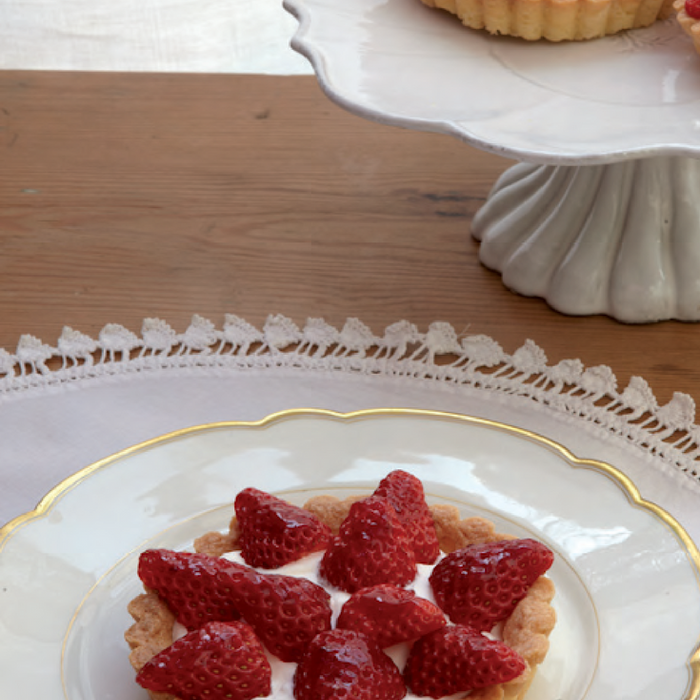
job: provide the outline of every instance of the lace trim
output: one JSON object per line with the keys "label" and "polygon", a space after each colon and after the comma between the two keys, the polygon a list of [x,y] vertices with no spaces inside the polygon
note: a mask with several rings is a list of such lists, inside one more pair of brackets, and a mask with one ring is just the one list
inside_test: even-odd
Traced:
{"label": "lace trim", "polygon": [[319,318],[309,318],[302,329],[281,314],[268,317],[261,331],[236,315],[226,315],[222,329],[197,314],[181,335],[161,319],[145,319],[139,336],[118,324],[107,324],[95,339],[66,326],[55,348],[30,335],[23,335],[14,354],[0,347],[0,397],[31,388],[60,384],[100,376],[153,371],[178,367],[218,367],[239,369],[279,367],[405,377],[442,382],[524,397],[563,413],[594,423],[652,452],[695,479],[700,479],[698,464],[700,457],[700,429],[695,423],[695,404],[691,396],[676,392],[668,403],[660,407],[646,380],[636,376],[619,392],[615,375],[607,365],[585,368],[580,360],[565,360],[549,367],[545,352],[530,340],[512,354],[506,354],[498,343],[485,335],[459,337],[450,323],[433,322],[424,334],[406,320],[391,324],[380,338],[358,319],[348,319],[340,331]]}

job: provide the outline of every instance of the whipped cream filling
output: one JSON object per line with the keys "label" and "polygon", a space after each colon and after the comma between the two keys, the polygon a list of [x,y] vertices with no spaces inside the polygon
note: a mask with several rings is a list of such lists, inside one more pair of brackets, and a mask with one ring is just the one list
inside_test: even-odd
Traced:
{"label": "whipped cream filling", "polygon": [[[279,574],[301,578],[305,578],[323,587],[331,596],[330,604],[332,611],[332,626],[334,627],[343,605],[351,595],[339,590],[321,579],[319,575],[319,565],[324,552],[318,552],[274,570],[266,569],[256,569],[262,573]],[[272,682],[271,693],[267,697],[277,700],[294,700],[293,687],[294,674],[297,664],[284,662],[268,652],[266,652],[272,671]],[[414,590],[417,596],[436,602],[428,579],[435,565],[418,564],[416,577],[413,582],[404,588]],[[410,648],[410,643],[402,643],[384,650],[392,659],[399,669],[403,670]],[[222,555],[228,560],[247,565],[239,550]],[[186,634],[186,629],[176,621],[173,630],[173,640],[177,639]],[[466,696],[461,692],[453,695],[445,696],[444,700],[457,700]],[[406,692],[405,700],[418,700],[419,696]]]}

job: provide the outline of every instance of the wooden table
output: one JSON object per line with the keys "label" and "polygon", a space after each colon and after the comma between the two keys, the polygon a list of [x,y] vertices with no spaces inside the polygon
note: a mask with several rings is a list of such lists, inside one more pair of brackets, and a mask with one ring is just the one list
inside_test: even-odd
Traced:
{"label": "wooden table", "polygon": [[307,317],[321,317],[339,327],[349,315],[358,317],[380,335],[388,324],[405,318],[424,330],[435,319],[450,322],[458,332],[490,335],[512,353],[529,337],[545,349],[550,362],[579,357],[586,365],[609,364],[623,387],[633,374],[647,378],[661,404],[679,390],[700,400],[700,371],[696,361],[700,327],[673,322],[628,327],[605,317],[573,318],[555,313],[542,300],[519,297],[504,289],[499,276],[478,264],[478,245],[470,236],[470,222],[496,178],[512,162],[474,149],[450,137],[372,123],[340,109],[321,92],[314,77],[218,75],[5,72],[0,75],[0,237],[0,346],[13,350],[21,334],[32,334],[53,345],[66,325],[95,337],[106,322],[120,323],[138,333],[144,317],[160,317],[182,332],[196,312],[221,326],[225,312],[237,314],[260,327],[269,313],[281,313],[302,325]]}

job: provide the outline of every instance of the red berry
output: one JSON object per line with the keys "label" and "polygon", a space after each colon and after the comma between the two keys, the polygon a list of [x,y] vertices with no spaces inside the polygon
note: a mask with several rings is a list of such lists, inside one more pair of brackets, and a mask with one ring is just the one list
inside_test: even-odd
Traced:
{"label": "red berry", "polygon": [[361,634],[353,631],[336,629],[318,635],[311,643],[307,652],[296,669],[294,679],[294,696],[296,700],[398,700],[405,696],[406,688],[399,671],[393,662],[373,641]]}
{"label": "red berry", "polygon": [[207,555],[173,551],[164,549],[150,549],[139,555],[138,574],[145,587],[156,591],[166,603],[178,621],[191,631],[212,620],[222,621],[237,620],[241,616],[230,595],[231,580],[243,574],[247,568],[243,565]]}
{"label": "red berry", "polygon": [[543,544],[531,539],[521,539],[469,546],[448,555],[436,565],[430,577],[430,583],[437,603],[447,614],[454,623],[468,624],[480,631],[488,631],[497,623],[510,616],[519,601],[525,597],[531,585],[550,568],[553,562],[553,553]]}
{"label": "red berry", "polygon": [[313,514],[300,507],[296,506],[265,492],[252,488],[246,488],[237,495],[234,506],[240,533],[239,542],[244,560],[251,566],[268,569],[275,569],[312,553],[326,548],[332,535],[330,529]]}
{"label": "red berry", "polygon": [[700,20],[700,0],[686,0],[685,5],[685,10],[688,15],[693,18]]}
{"label": "red berry", "polygon": [[389,584],[381,584],[355,592],[343,606],[337,622],[337,628],[353,630],[362,633],[371,638],[383,649],[399,643],[414,640],[445,625],[446,621],[444,613],[431,601],[417,596],[414,592]]}
{"label": "red berry", "polygon": [[390,583],[401,586],[413,581],[416,574],[416,562],[407,532],[387,499],[376,496],[371,496],[353,504],[336,537],[332,541],[321,560],[320,575],[332,585],[344,591],[352,593],[362,588],[382,583]]}
{"label": "red berry", "polygon": [[310,641],[318,632],[330,629],[331,619],[330,595],[321,587],[306,579],[258,572],[253,568],[224,559],[201,554],[174,552],[167,550],[148,550],[140,556],[139,575],[146,586],[156,591],[167,604],[181,623],[191,630],[211,620],[229,620],[243,617],[270,652],[284,661],[297,661]]}
{"label": "red berry", "polygon": [[526,668],[526,663],[518,653],[498,640],[491,640],[467,625],[446,626],[419,639],[412,647],[404,669],[404,680],[411,691],[417,695],[438,698],[507,682],[520,676]]}
{"label": "red berry", "polygon": [[253,628],[269,652],[286,662],[298,662],[312,640],[318,633],[331,629],[331,618],[330,595],[320,586],[306,579],[280,575],[259,573],[251,570],[251,574],[244,580],[239,581],[231,593],[233,599],[242,616]]}
{"label": "red berry", "polygon": [[387,498],[396,511],[399,519],[406,528],[409,534],[417,563],[430,564],[435,562],[440,552],[436,531],[433,519],[425,499],[422,482],[416,477],[402,470],[394,470],[385,477],[379,484],[373,495]]}
{"label": "red berry", "polygon": [[256,697],[269,695],[271,691],[271,668],[261,644],[250,627],[242,622],[211,622],[181,638],[155,656],[143,666],[135,679],[143,687],[151,691],[169,693],[185,700],[195,699],[220,700],[249,700]]}

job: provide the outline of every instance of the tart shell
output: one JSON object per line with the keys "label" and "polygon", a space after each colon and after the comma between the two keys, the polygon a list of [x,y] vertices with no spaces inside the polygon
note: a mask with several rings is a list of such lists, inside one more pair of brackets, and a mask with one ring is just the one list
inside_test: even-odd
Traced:
{"label": "tart shell", "polygon": [[531,41],[543,39],[553,42],[589,40],[617,33],[623,30],[649,26],[659,19],[664,19],[672,13],[672,0],[421,0],[426,6],[444,10],[457,16],[464,25],[473,29],[485,30],[494,35],[508,35]]}
{"label": "tart shell", "polygon": [[[492,686],[468,693],[469,700],[522,700],[531,684],[538,666],[545,659],[549,646],[549,636],[556,623],[556,614],[551,604],[556,589],[550,579],[544,576],[539,578],[503,625],[501,639],[525,659],[527,667],[523,674],[509,683]],[[131,650],[129,658],[132,667],[137,671],[155,655],[173,643],[172,631],[175,620],[167,606],[154,591],[147,590],[129,603],[128,611],[135,621],[124,635]],[[439,504],[430,506],[441,550],[446,554],[470,545],[513,539],[511,535],[496,532],[493,523],[483,518],[473,517],[461,519],[457,507]],[[336,534],[354,502],[365,496],[357,496],[341,500],[332,496],[318,496],[309,500],[303,507],[315,514]],[[234,516],[226,533],[210,532],[195,540],[194,547],[195,551],[213,556],[219,556],[238,549],[239,528]],[[153,700],[179,700],[171,694],[148,692]]]}

